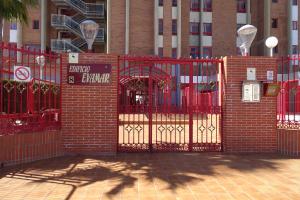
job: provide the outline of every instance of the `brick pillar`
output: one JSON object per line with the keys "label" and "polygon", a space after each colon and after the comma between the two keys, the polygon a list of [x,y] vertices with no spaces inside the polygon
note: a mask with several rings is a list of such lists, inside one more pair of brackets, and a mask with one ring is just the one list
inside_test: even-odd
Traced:
{"label": "brick pillar", "polygon": [[225,92],[223,106],[223,128],[224,150],[226,152],[276,152],[277,141],[276,130],[276,107],[277,101],[276,97],[268,97],[262,96],[261,101],[257,103],[248,103],[242,102],[242,81],[247,80],[247,67],[256,68],[256,79],[259,81],[266,81],[267,77],[267,70],[274,70],[274,79],[277,79],[276,70],[276,58],[258,57],[225,57],[224,62]]}
{"label": "brick pillar", "polygon": [[96,154],[112,154],[116,153],[117,145],[117,56],[112,55],[84,53],[85,54],[79,54],[79,64],[91,64],[95,63],[106,64],[112,64],[111,84],[107,84],[91,86],[83,85],[69,85],[67,82],[67,76],[68,56],[66,53],[63,57],[63,62],[62,85],[63,89],[62,98],[62,134],[65,153]]}

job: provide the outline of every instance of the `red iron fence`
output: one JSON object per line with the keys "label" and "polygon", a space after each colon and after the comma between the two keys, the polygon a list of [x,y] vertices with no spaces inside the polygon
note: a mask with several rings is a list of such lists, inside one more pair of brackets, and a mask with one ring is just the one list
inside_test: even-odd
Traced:
{"label": "red iron fence", "polygon": [[149,151],[222,151],[222,146],[221,123],[222,71],[223,61],[219,59],[171,59],[151,57],[133,57],[125,56],[119,58],[118,75],[118,92],[119,96],[118,101],[118,150],[122,152]]}
{"label": "red iron fence", "polygon": [[300,58],[297,56],[293,56],[295,57],[290,57],[282,58],[278,60],[278,75],[277,79],[280,86],[280,92],[278,96],[277,113],[278,127],[285,128],[295,128],[300,129],[300,67],[299,62]]}
{"label": "red iron fence", "polygon": [[60,128],[61,104],[61,56],[59,55],[43,53],[34,49],[24,48],[18,48],[12,44],[8,44],[0,43],[0,128],[0,135],[39,131],[47,129]]}

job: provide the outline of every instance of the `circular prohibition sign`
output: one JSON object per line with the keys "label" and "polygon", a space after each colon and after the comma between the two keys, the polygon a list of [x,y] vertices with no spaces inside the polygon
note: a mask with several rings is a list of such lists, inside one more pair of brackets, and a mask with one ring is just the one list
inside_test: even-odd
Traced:
{"label": "circular prohibition sign", "polygon": [[29,70],[24,67],[18,67],[15,71],[15,75],[17,79],[22,80],[27,80],[29,78],[30,74]]}

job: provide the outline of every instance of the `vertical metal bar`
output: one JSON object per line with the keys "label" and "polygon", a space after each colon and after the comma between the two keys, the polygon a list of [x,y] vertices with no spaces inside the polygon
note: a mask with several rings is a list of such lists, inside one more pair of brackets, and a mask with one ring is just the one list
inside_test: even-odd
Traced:
{"label": "vertical metal bar", "polygon": [[148,87],[149,93],[149,149],[151,153],[153,149],[152,148],[152,88],[153,84],[152,75],[153,62],[149,63],[149,89]]}
{"label": "vertical metal bar", "polygon": [[[119,149],[119,122],[120,106],[120,98],[119,100],[120,94],[119,96],[120,88],[119,86],[120,82],[120,56],[118,56],[117,71],[117,81],[116,79],[117,83],[117,134],[116,149],[118,153]],[[124,137],[123,138],[124,140]]]}
{"label": "vertical metal bar", "polygon": [[60,112],[59,115],[60,113],[59,127],[63,126],[62,125],[62,118],[61,120],[63,110],[62,107],[63,109],[62,104],[62,96],[63,92],[62,83],[62,56],[60,53],[59,57],[60,63],[59,61],[60,71],[60,77],[59,81],[60,91],[59,93],[60,97],[59,95],[60,100],[59,109],[60,107],[59,112]]}
{"label": "vertical metal bar", "polygon": [[194,107],[193,96],[194,91],[193,82],[193,61],[189,63],[189,96],[189,102],[190,100],[188,112],[189,112],[189,146],[188,144],[189,151],[192,151],[193,145],[193,105]]}
{"label": "vertical metal bar", "polygon": [[3,56],[5,48],[4,49],[4,44],[2,41],[0,44],[1,45],[0,47],[1,59],[0,74],[0,94],[1,92],[0,97],[0,113],[4,113],[3,102],[3,92],[4,88],[3,88],[4,72],[4,60],[3,62],[4,56]]}
{"label": "vertical metal bar", "polygon": [[221,150],[223,153],[224,149],[224,143],[223,126],[223,108],[224,98],[225,86],[223,82],[224,81],[223,77],[224,73],[224,60],[221,60],[221,64],[220,62],[219,66],[219,84],[218,92],[221,94],[217,95],[220,97],[219,103],[220,111],[220,117],[219,122],[220,120],[220,128]]}

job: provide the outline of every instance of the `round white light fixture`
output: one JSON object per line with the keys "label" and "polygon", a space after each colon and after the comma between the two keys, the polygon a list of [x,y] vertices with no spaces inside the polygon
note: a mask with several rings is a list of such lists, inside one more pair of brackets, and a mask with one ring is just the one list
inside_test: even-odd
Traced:
{"label": "round white light fixture", "polygon": [[88,50],[90,51],[92,50],[92,46],[97,35],[99,30],[99,26],[95,21],[91,20],[84,20],[80,25],[80,29],[84,39],[85,39],[88,45]]}
{"label": "round white light fixture", "polygon": [[273,48],[275,48],[278,44],[278,39],[276,37],[272,36],[270,37],[269,37],[266,39],[265,44],[270,50],[270,55],[272,58],[273,54]]}
{"label": "round white light fixture", "polygon": [[238,29],[237,33],[239,37],[238,37],[241,42],[240,47],[241,51],[243,56],[245,56],[249,55],[251,45],[255,37],[257,32],[257,28],[255,26],[247,24]]}

